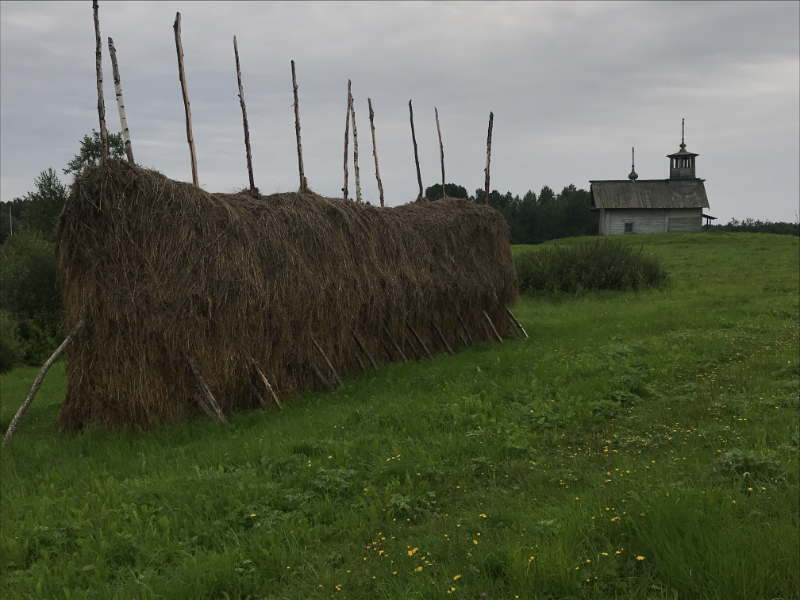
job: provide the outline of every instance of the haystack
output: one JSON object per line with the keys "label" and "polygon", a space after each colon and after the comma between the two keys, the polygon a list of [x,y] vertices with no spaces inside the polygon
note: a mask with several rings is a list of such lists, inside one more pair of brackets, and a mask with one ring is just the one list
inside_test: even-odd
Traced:
{"label": "haystack", "polygon": [[392,337],[409,358],[423,354],[411,328],[433,352],[440,344],[434,322],[452,347],[465,345],[461,317],[474,342],[489,340],[485,310],[502,337],[510,331],[505,309],[516,300],[518,292],[506,221],[494,209],[460,200],[415,203],[395,208],[378,208],[312,194],[285,193],[255,198],[248,194],[214,194],[112,158],[100,166],[88,168],[76,178],[57,228],[57,254],[68,331],[82,317],[86,324],[67,352],[69,387],[59,419],[62,428],[73,431],[91,423],[110,430],[129,426],[144,428],[181,421],[199,413],[198,387],[186,358],[193,360],[225,413],[258,405],[250,384],[258,384],[257,364],[281,398],[322,386],[313,369],[326,370],[314,338],[340,374],[357,369],[362,355],[351,333],[355,332],[377,362],[399,359]]}

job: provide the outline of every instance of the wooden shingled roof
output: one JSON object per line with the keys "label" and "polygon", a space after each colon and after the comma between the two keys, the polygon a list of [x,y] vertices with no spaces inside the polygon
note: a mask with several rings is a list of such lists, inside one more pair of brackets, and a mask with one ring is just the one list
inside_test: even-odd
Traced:
{"label": "wooden shingled roof", "polygon": [[665,209],[688,208],[710,208],[702,179],[678,180],[640,180],[633,182],[629,180],[617,180],[591,181],[590,193],[591,197],[591,207],[598,209]]}

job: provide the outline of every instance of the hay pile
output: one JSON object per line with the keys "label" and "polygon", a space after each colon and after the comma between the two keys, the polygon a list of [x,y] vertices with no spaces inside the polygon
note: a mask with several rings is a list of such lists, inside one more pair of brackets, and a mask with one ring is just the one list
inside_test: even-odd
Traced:
{"label": "hay pile", "polygon": [[505,310],[519,295],[506,222],[494,209],[460,200],[444,200],[383,209],[311,194],[287,193],[255,198],[247,194],[211,194],[117,159],[87,169],[75,181],[57,227],[57,254],[68,331],[82,317],[87,323],[67,352],[69,387],[59,420],[62,428],[73,431],[91,423],[109,429],[131,426],[143,428],[181,421],[199,413],[198,390],[185,356],[195,362],[225,413],[257,405],[249,384],[258,382],[251,359],[255,360],[281,397],[321,386],[310,365],[330,374],[311,340],[312,334],[341,374],[358,368],[359,351],[350,332],[353,328],[377,362],[389,360],[382,341],[394,352],[383,330],[384,324],[409,358],[416,355],[407,320],[433,352],[439,344],[427,318],[435,320],[452,347],[462,346],[459,313],[475,341],[486,341],[484,309],[502,336],[510,330]]}

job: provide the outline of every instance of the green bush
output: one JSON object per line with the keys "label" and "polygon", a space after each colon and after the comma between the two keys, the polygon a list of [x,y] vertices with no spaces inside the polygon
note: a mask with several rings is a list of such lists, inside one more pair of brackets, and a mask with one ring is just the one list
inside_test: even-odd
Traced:
{"label": "green bush", "polygon": [[579,294],[585,292],[608,290],[633,291],[657,286],[667,280],[667,274],[656,257],[644,256],[641,249],[636,251],[618,242],[599,241],[572,247],[555,246],[521,254],[515,257],[515,264],[521,292],[536,294]]}
{"label": "green bush", "polygon": [[20,363],[23,358],[24,352],[23,344],[19,337],[19,328],[12,314],[5,310],[0,310],[0,372],[6,372],[16,365]]}

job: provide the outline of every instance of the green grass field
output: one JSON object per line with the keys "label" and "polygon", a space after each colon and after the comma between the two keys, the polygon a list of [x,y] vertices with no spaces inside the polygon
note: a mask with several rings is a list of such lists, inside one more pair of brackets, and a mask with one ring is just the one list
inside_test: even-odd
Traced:
{"label": "green grass field", "polygon": [[[796,236],[716,233],[625,236],[623,240],[659,257],[671,276],[667,286],[648,292],[522,299],[513,310],[530,335],[416,363],[390,365],[346,378],[346,388],[330,394],[310,394],[287,401],[283,411],[232,414],[229,428],[205,419],[145,433],[58,435],[54,425],[66,387],[64,364],[56,364],[0,462],[0,596],[5,598],[188,599],[303,598],[531,598],[788,599],[800,597],[798,342],[800,313],[799,245]],[[38,369],[21,367],[0,378],[0,423],[5,429],[25,396]],[[514,247],[515,254],[539,247]]]}

